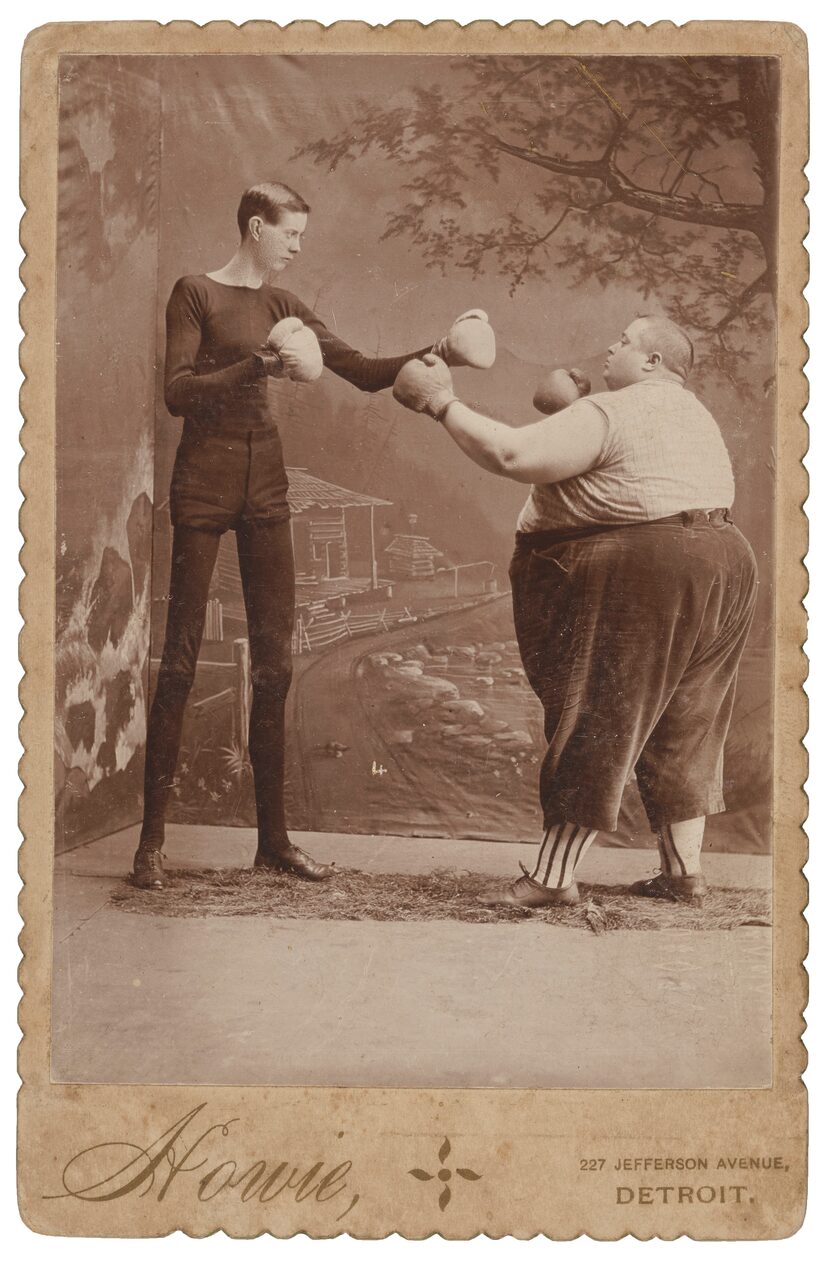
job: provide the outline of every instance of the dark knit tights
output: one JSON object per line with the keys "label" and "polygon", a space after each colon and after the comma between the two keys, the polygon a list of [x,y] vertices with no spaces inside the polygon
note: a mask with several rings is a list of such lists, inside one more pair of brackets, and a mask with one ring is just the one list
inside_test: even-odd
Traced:
{"label": "dark knit tights", "polygon": [[[250,641],[253,696],[249,732],[249,750],[253,772],[260,848],[275,851],[288,845],[284,805],[285,736],[284,731],[285,704],[291,678],[291,638],[294,614],[294,566],[289,523],[266,520],[241,524],[235,529]],[[142,846],[159,848],[163,845],[165,817],[179,754],[184,711],[193,681],[204,627],[209,589],[221,537],[218,533],[177,526],[173,539],[169,609],[164,647],[155,694],[148,721]]]}

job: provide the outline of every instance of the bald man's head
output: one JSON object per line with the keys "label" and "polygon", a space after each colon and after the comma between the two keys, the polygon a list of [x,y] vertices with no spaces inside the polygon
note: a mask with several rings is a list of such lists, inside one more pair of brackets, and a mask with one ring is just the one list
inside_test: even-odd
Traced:
{"label": "bald man's head", "polygon": [[694,362],[693,343],[684,331],[667,317],[647,315],[639,317],[630,324],[621,337],[609,350],[604,372],[605,381],[610,389],[618,389],[649,378],[672,378],[686,381]]}

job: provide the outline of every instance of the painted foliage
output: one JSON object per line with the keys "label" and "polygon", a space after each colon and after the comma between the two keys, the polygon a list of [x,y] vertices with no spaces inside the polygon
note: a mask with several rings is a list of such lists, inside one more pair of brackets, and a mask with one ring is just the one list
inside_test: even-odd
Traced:
{"label": "painted foliage", "polygon": [[[62,96],[59,529],[61,560],[58,721],[62,812],[74,836],[99,825],[98,799],[110,824],[138,816],[150,622],[150,691],[161,650],[169,575],[169,482],[180,426],[164,409],[160,385],[164,306],[177,277],[219,268],[236,249],[236,209],[242,189],[262,178],[287,179],[313,206],[302,255],[283,279],[333,330],[366,353],[393,354],[431,345],[465,308],[485,307],[498,334],[499,353],[491,372],[455,372],[456,389],[469,404],[516,425],[532,421],[534,385],[553,364],[583,367],[599,389],[604,348],[640,310],[666,311],[686,323],[702,351],[691,385],[720,422],[737,474],[736,518],[755,549],[761,574],[759,611],[742,671],[726,766],[728,813],[712,823],[707,842],[721,848],[764,849],[768,843],[771,705],[773,328],[768,289],[775,262],[767,226],[774,218],[774,72],[728,60],[626,59],[583,66],[567,58],[167,57],[158,60],[97,58],[95,68],[69,58]],[[271,405],[291,471],[292,528],[298,579],[288,757],[289,823],[299,829],[532,838],[537,822],[536,774],[543,749],[540,708],[523,678],[513,633],[507,575],[516,518],[528,489],[487,475],[450,447],[438,426],[401,410],[388,392],[366,396],[327,372],[313,385],[270,382]],[[252,825],[253,793],[246,744],[249,678],[246,630],[233,535],[223,537],[174,793],[174,820]],[[616,844],[642,839],[647,825],[632,789]],[[94,318],[101,360],[72,353],[73,326]],[[622,113],[613,113],[595,85],[608,79]],[[662,102],[665,133],[654,139],[654,102]],[[721,203],[741,210],[741,220],[718,221]],[[628,192],[634,183],[650,195],[634,205]],[[146,582],[152,530],[152,601]]]}

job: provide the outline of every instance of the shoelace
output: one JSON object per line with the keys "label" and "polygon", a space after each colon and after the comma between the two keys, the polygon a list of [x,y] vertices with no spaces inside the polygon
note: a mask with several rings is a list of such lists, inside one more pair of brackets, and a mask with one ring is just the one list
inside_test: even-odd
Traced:
{"label": "shoelace", "polygon": [[526,882],[534,889],[542,889],[547,891],[549,887],[536,880],[525,866],[520,859],[519,865],[524,875],[514,882],[514,889],[517,885],[521,885]]}
{"label": "shoelace", "polygon": [[535,879],[521,861],[519,861],[519,865],[524,875],[518,879],[517,884],[526,881],[532,886],[538,888],[547,888]]}

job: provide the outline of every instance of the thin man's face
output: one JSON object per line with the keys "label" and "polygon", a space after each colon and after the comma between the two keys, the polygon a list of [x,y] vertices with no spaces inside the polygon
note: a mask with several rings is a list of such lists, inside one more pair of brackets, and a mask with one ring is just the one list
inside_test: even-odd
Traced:
{"label": "thin man's face", "polygon": [[283,212],[276,224],[263,223],[259,243],[259,248],[262,261],[269,272],[282,272],[300,252],[302,236],[307,224],[307,214],[298,212]]}

